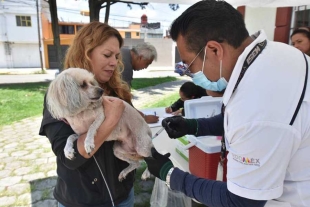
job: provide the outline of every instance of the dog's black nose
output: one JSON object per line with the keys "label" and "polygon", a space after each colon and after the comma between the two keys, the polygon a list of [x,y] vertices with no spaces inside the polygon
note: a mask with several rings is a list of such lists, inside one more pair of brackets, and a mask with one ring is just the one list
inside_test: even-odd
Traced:
{"label": "dog's black nose", "polygon": [[100,97],[103,93],[105,91],[101,88],[98,88],[97,91],[98,94],[100,94]]}

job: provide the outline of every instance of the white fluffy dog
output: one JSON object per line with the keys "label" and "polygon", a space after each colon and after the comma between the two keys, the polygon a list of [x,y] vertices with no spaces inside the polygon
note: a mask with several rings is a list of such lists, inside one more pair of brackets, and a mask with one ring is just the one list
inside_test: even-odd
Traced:
{"label": "white fluffy dog", "polygon": [[[84,69],[76,68],[71,68],[65,70],[56,77],[50,84],[47,94],[47,106],[52,116],[57,119],[65,119],[70,125],[76,134],[72,135],[68,138],[66,146],[64,150],[65,156],[69,159],[73,159],[74,155],[73,142],[82,134],[87,133],[84,146],[87,153],[90,153],[95,148],[94,141],[94,137],[99,127],[104,120],[104,109],[102,105],[102,99],[103,89],[99,87],[97,82],[94,78],[93,74]],[[116,140],[113,148],[115,156],[120,159],[128,162],[129,166],[120,173],[119,178],[120,181],[124,179],[128,173],[140,166],[139,160],[151,156],[151,148],[153,147],[150,129],[137,110],[124,101],[125,108],[121,118],[118,124],[106,141]],[[142,175],[142,180],[151,176],[147,168]]]}

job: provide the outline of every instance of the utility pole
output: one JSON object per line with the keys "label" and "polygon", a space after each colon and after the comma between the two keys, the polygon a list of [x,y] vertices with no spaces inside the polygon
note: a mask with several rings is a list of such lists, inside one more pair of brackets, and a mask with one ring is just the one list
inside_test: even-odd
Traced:
{"label": "utility pole", "polygon": [[41,39],[40,30],[40,23],[39,19],[40,17],[39,10],[39,6],[38,1],[40,0],[36,0],[36,4],[37,16],[37,21],[38,37],[39,48],[40,62],[42,72],[44,72],[43,66],[42,53]]}

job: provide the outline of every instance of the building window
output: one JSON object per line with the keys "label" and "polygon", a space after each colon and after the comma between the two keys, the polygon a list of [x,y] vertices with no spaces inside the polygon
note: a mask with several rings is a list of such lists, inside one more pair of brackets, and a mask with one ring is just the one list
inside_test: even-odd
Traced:
{"label": "building window", "polygon": [[131,32],[125,32],[125,38],[131,38]]}
{"label": "building window", "polygon": [[136,32],[136,36],[139,36],[139,32]]}
{"label": "building window", "polygon": [[148,33],[147,36],[147,38],[162,38],[163,36],[163,34],[156,34]]}
{"label": "building window", "polygon": [[16,25],[18,26],[31,27],[31,16],[16,16]]}
{"label": "building window", "polygon": [[75,34],[74,30],[74,26],[72,25],[59,25],[59,33],[62,34]]}
{"label": "building window", "polygon": [[305,6],[299,6],[298,8],[297,6],[297,11],[295,13],[295,28],[302,27],[310,27],[310,10],[308,6],[308,8]]}
{"label": "building window", "polygon": [[84,26],[82,25],[77,25],[76,28],[77,32],[78,31]]}

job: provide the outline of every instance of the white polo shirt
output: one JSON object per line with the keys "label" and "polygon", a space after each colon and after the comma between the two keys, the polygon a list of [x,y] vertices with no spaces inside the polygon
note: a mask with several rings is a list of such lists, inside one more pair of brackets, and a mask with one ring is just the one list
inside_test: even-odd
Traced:
{"label": "white polo shirt", "polygon": [[[224,125],[226,137],[226,146],[229,152],[228,157],[228,164],[227,183],[229,191],[235,194],[246,198],[258,200],[269,200],[265,206],[272,207],[278,206],[285,207],[310,207],[310,82],[309,77],[305,96],[293,126],[289,125],[299,101],[305,80],[306,64],[303,54],[292,46],[281,43],[269,41],[262,52],[247,70],[236,91],[232,94],[235,85],[246,57],[253,47],[266,39],[265,31],[260,31],[259,36],[249,45],[238,59],[230,79],[223,98],[223,102],[226,106],[224,118]],[[307,55],[307,60],[310,68],[310,59]]]}

